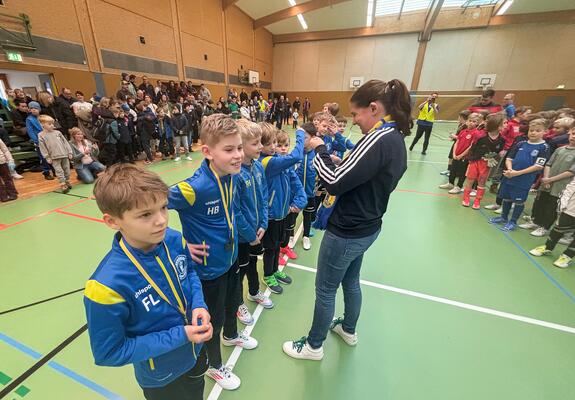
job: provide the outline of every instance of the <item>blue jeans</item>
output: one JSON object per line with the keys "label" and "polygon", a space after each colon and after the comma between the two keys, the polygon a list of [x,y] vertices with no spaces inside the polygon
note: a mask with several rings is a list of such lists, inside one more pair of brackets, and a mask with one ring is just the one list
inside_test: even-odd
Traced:
{"label": "blue jeans", "polygon": [[355,333],[356,325],[360,314],[362,299],[360,284],[360,271],[364,254],[377,238],[380,232],[380,230],[367,237],[346,239],[338,236],[328,231],[324,234],[319,253],[316,280],[316,297],[313,323],[308,335],[307,341],[312,348],[319,348],[325,340],[331,323],[334,317],[336,292],[341,283],[343,290],[345,306],[343,328],[347,333]]}
{"label": "blue jeans", "polygon": [[76,168],[76,172],[79,179],[84,183],[88,184],[93,183],[95,179],[94,175],[105,170],[105,166],[98,161],[94,161],[89,164],[85,164],[80,168]]}

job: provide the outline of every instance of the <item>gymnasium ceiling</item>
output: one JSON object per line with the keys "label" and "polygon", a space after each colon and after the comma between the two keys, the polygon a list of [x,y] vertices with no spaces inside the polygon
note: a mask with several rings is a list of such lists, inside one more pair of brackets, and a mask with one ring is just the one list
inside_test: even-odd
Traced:
{"label": "gymnasium ceiling", "polygon": [[[297,5],[310,2],[322,2],[328,6],[304,13],[303,15],[308,27],[307,32],[366,27],[368,0],[294,0]],[[524,14],[575,9],[575,0],[514,0],[505,14]],[[289,0],[239,0],[234,4],[255,20],[269,15],[284,9],[291,7]],[[306,32],[302,27],[297,17],[293,16],[265,26],[274,35]],[[376,0],[376,8],[382,10],[386,5],[393,10],[400,8],[401,0]],[[429,4],[431,0],[405,0],[404,10],[422,8]],[[465,1],[445,0],[444,6],[461,4]],[[469,0],[487,3],[490,0]],[[397,7],[393,8],[394,3],[397,3]]]}

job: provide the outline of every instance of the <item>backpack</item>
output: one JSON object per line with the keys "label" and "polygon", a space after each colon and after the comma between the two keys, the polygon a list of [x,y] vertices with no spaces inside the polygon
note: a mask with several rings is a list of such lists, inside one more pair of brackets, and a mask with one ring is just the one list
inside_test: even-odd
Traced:
{"label": "backpack", "polygon": [[98,118],[98,119],[94,125],[94,138],[97,142],[101,144],[105,143],[105,142],[108,137],[110,128],[110,124],[104,119],[102,118]]}

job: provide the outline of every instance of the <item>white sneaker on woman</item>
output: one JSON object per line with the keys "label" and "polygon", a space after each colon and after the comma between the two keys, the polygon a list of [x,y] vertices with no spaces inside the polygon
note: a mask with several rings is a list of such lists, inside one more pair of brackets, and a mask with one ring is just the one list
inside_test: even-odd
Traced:
{"label": "white sneaker on woman", "polygon": [[284,342],[282,348],[285,354],[293,358],[300,359],[304,359],[318,361],[322,360],[324,354],[323,350],[323,346],[317,349],[313,349],[307,342],[307,337],[302,337],[301,339],[293,341]]}

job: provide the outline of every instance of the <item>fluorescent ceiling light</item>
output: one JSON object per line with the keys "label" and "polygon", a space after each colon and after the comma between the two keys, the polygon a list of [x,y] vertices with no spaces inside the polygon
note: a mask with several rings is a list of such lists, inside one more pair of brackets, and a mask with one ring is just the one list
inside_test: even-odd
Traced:
{"label": "fluorescent ceiling light", "polygon": [[366,27],[371,27],[373,23],[373,12],[374,6],[373,8],[374,2],[376,0],[368,0],[367,13]]}
{"label": "fluorescent ceiling light", "polygon": [[288,0],[288,1],[291,6],[295,6],[296,4],[295,0]]}
{"label": "fluorescent ceiling light", "polygon": [[498,15],[499,16],[504,14],[509,8],[513,3],[513,0],[507,0],[499,10],[496,15]]}
{"label": "fluorescent ceiling light", "polygon": [[302,14],[298,14],[297,17],[301,25],[304,30],[307,30],[308,28],[307,24]]}

